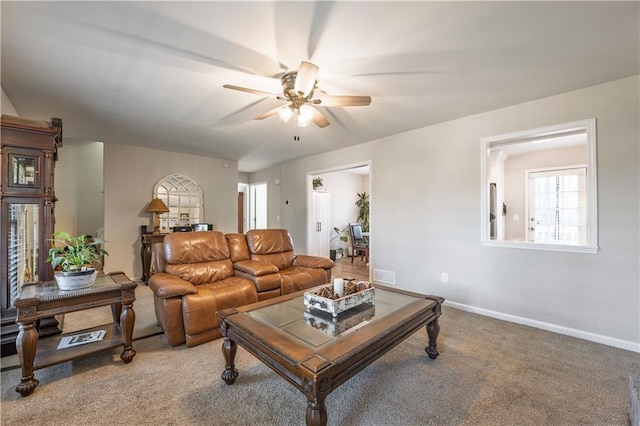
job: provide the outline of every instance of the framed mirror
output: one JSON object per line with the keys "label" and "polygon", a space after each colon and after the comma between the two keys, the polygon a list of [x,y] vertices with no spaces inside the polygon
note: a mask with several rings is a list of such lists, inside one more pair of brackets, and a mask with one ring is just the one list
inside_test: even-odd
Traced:
{"label": "framed mirror", "polygon": [[200,185],[194,180],[187,176],[178,174],[172,174],[161,179],[154,187],[153,197],[161,199],[169,209],[169,213],[160,214],[160,232],[165,233],[169,232],[173,227],[189,227],[193,224],[203,222],[204,216],[204,202],[203,191]]}
{"label": "framed mirror", "polygon": [[481,244],[491,246],[591,253],[598,251],[597,236],[596,123],[595,119],[579,121],[481,139],[481,172],[482,180],[481,203]]}

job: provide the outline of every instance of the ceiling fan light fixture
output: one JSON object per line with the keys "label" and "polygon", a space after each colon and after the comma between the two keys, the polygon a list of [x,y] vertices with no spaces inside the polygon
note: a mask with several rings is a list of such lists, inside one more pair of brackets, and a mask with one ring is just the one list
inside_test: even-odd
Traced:
{"label": "ceiling fan light fixture", "polygon": [[362,106],[371,105],[371,96],[331,95],[323,94],[314,99],[314,92],[317,88],[318,66],[307,61],[303,61],[297,71],[289,71],[280,76],[282,87],[282,95],[244,87],[227,84],[223,84],[224,88],[255,94],[265,97],[276,99],[287,103],[287,105],[274,108],[256,117],[255,120],[262,120],[277,114],[284,123],[288,122],[294,115],[297,126],[304,127],[312,122],[320,128],[324,128],[330,124],[321,111],[312,106],[319,105],[326,107],[339,107]]}
{"label": "ceiling fan light fixture", "polygon": [[289,106],[285,106],[279,110],[278,114],[281,120],[286,123],[294,114],[294,113],[293,109]]}
{"label": "ceiling fan light fixture", "polygon": [[307,105],[303,105],[299,107],[297,116],[296,117],[297,125],[300,127],[305,127],[310,124],[313,118],[314,113],[312,108]]}

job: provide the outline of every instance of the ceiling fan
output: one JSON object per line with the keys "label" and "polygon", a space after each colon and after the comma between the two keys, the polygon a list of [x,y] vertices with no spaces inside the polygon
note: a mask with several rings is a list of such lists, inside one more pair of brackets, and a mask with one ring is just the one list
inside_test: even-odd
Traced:
{"label": "ceiling fan", "polygon": [[326,118],[315,106],[365,106],[371,103],[371,96],[335,96],[325,95],[313,96],[317,84],[318,66],[309,62],[303,61],[297,71],[290,71],[280,77],[283,88],[283,95],[227,84],[222,86],[226,88],[274,98],[288,103],[287,104],[273,109],[255,118],[258,121],[278,114],[283,121],[287,122],[292,116],[296,117],[297,125],[301,127],[308,125],[312,121],[321,128],[330,124]]}

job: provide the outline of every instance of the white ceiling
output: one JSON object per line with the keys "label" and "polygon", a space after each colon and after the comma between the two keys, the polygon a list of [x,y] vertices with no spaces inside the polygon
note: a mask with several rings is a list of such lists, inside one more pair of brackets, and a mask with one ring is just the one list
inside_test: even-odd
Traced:
{"label": "white ceiling", "polygon": [[[62,118],[65,137],[136,145],[239,161],[239,171],[251,172],[285,160],[326,152],[448,120],[639,74],[639,2],[279,2],[13,2],[1,1],[1,85],[20,115],[32,119]],[[282,90],[277,76],[284,71],[297,69],[303,59],[320,66],[318,87],[330,94],[372,96],[371,106],[322,108],[331,125],[323,129],[312,126],[300,129],[275,117],[260,121],[251,119],[281,104],[276,100],[221,88],[226,83],[277,93]]]}

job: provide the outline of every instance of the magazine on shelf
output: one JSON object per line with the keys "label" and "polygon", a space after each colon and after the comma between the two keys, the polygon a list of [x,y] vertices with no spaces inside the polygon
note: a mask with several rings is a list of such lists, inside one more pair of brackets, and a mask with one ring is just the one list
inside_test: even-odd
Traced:
{"label": "magazine on shelf", "polygon": [[102,340],[106,334],[106,330],[97,330],[99,331],[87,332],[81,333],[62,337],[62,338],[57,348],[58,350],[77,346],[98,341]]}

